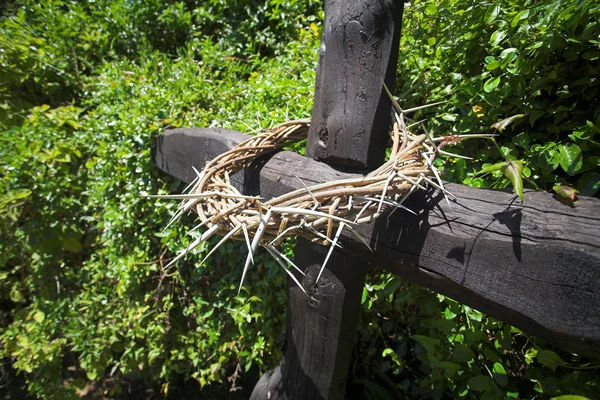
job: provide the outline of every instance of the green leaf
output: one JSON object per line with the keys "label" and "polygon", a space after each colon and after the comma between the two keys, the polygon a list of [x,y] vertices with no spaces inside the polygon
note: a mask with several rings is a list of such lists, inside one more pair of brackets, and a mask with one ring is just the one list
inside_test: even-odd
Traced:
{"label": "green leaf", "polygon": [[42,311],[38,311],[33,314],[33,318],[36,322],[41,323],[43,322],[45,318],[45,314]]}
{"label": "green leaf", "polygon": [[31,190],[27,189],[19,189],[12,193],[12,196],[14,200],[22,199],[27,197],[31,194]]}
{"label": "green leaf", "polygon": [[489,25],[490,24],[496,19],[500,12],[500,6],[498,5],[491,5],[487,10],[484,17],[485,23]]}
{"label": "green leaf", "polygon": [[484,375],[481,375],[470,378],[468,382],[468,387],[476,391],[484,391],[493,388],[493,379],[489,376]]}
{"label": "green leaf", "polygon": [[554,192],[560,197],[564,199],[568,199],[572,201],[572,202],[575,201],[576,197],[579,192],[579,191],[569,186],[563,185],[557,185],[553,187]]}
{"label": "green leaf", "polygon": [[510,117],[506,118],[491,125],[491,128],[494,128],[501,132],[503,132],[506,127],[518,119],[526,116],[526,114],[517,114]]}
{"label": "green leaf", "polygon": [[492,71],[500,67],[500,61],[496,60],[495,60],[486,65],[486,69],[489,71]]}
{"label": "green leaf", "polygon": [[424,347],[428,353],[435,353],[435,346],[439,344],[440,340],[421,335],[413,335],[409,337],[416,341]]}
{"label": "green leaf", "polygon": [[468,362],[472,360],[474,358],[475,354],[468,346],[461,344],[457,344],[454,349],[451,356],[452,361],[457,362]]}
{"label": "green leaf", "polygon": [[521,20],[526,19],[529,15],[529,10],[523,10],[517,14],[513,19],[510,24],[513,28],[517,26]]}
{"label": "green leaf", "polygon": [[508,165],[507,162],[498,162],[500,163],[492,164],[484,164],[481,170],[475,173],[475,175],[482,174],[487,174],[498,170],[502,170],[504,168]]}
{"label": "green leaf", "polygon": [[500,76],[499,76],[494,78],[495,77],[490,78],[484,83],[484,87],[483,87],[485,92],[489,93],[496,89],[500,82]]}
{"label": "green leaf", "polygon": [[505,30],[499,29],[498,28],[491,36],[489,41],[492,46],[496,46],[497,45],[507,36],[507,32]]}
{"label": "green leaf", "polygon": [[570,144],[566,145],[559,145],[560,159],[560,164],[564,171],[571,176],[576,174],[581,168],[582,164],[582,153],[580,148],[575,144]]}
{"label": "green leaf", "polygon": [[504,170],[504,174],[507,178],[511,180],[513,187],[514,192],[518,194],[522,201],[523,199],[523,182],[522,178],[523,172],[523,168],[524,160],[517,160],[515,161],[508,161],[505,169]]}
{"label": "green leaf", "polygon": [[557,354],[549,350],[540,350],[537,354],[536,359],[539,363],[549,368],[553,371],[555,371],[557,367],[565,363]]}
{"label": "green leaf", "polygon": [[361,301],[361,304],[364,304],[368,297],[368,291],[366,287],[363,288],[363,289]]}
{"label": "green leaf", "polygon": [[496,382],[499,385],[503,387],[507,385],[508,381],[506,371],[503,366],[499,363],[494,363],[492,371],[493,377]]}
{"label": "green leaf", "polygon": [[590,398],[582,396],[576,395],[564,395],[560,396],[551,398],[551,400],[591,400]]}

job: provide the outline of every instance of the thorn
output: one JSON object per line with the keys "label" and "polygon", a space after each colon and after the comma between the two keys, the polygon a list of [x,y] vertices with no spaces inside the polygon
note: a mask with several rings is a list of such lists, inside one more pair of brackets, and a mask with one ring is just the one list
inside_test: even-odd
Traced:
{"label": "thorn", "polygon": [[334,238],[332,244],[329,249],[328,253],[322,265],[318,275],[315,283],[319,283],[318,282],[323,271],[332,253],[342,231],[344,227],[344,223],[342,221],[339,226]]}
{"label": "thorn", "polygon": [[305,188],[312,198],[315,204],[313,209],[311,210],[314,210],[319,207],[319,202],[318,202],[313,194],[308,187],[299,177],[295,175],[295,176],[301,183]]}
{"label": "thorn", "polygon": [[181,252],[172,260],[165,267],[165,269],[176,263],[179,260],[203,242],[209,238],[221,227],[217,224],[215,224],[205,232],[198,238],[188,246],[185,250]]}
{"label": "thorn", "polygon": [[250,251],[247,258],[242,275],[238,291],[238,295],[240,293],[251,259],[256,248],[262,236],[271,217],[273,209],[269,209],[260,223],[257,229],[251,245]]}
{"label": "thorn", "polygon": [[207,259],[224,243],[232,236],[240,230],[242,225],[236,227],[226,234],[211,250],[200,263],[199,266],[202,266]]}
{"label": "thorn", "polygon": [[301,283],[299,282],[295,276],[285,265],[285,264],[279,257],[275,252],[276,250],[273,246],[269,245],[265,246],[263,246],[271,255],[290,277],[307,296],[309,296],[308,295],[305,290]]}

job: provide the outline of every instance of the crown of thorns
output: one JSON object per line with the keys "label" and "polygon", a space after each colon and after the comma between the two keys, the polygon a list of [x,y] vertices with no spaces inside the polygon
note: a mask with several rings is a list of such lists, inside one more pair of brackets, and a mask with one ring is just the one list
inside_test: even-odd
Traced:
{"label": "crown of thorns", "polygon": [[353,225],[370,222],[391,208],[393,212],[400,209],[416,214],[402,204],[415,190],[426,190],[426,186],[431,186],[445,195],[454,196],[446,190],[433,161],[440,154],[469,158],[444,151],[442,147],[468,137],[491,137],[487,134],[455,135],[432,138],[423,125],[424,134],[414,135],[409,128],[420,123],[406,124],[404,115],[439,103],[403,110],[390,94],[395,110],[395,120],[391,133],[392,147],[389,159],[377,169],[362,177],[328,182],[308,187],[301,181],[304,187],[266,201],[256,196],[248,196],[241,193],[231,184],[230,175],[252,163],[256,158],[307,138],[310,123],[309,119],[290,121],[270,128],[238,145],[209,162],[201,172],[195,169],[196,177],[180,195],[162,195],[152,197],[183,200],[167,227],[188,211],[195,210],[201,222],[193,230],[204,227],[205,231],[164,268],[169,268],[188,253],[215,234],[223,237],[210,251],[201,264],[221,245],[230,239],[246,241],[248,252],[240,284],[240,291],[257,246],[263,246],[299,286],[304,290],[294,274],[290,270],[290,266],[304,274],[291,260],[275,248],[286,237],[301,236],[330,247],[329,251],[317,278],[317,282],[334,248],[339,247],[338,240],[343,230],[347,229],[368,247],[363,238],[355,232]]}

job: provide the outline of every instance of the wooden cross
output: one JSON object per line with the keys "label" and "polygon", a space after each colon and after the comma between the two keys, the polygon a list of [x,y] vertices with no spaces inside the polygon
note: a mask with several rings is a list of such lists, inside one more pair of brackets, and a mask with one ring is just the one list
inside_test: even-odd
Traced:
{"label": "wooden cross", "polygon": [[[567,350],[598,359],[600,352],[600,199],[582,198],[577,209],[562,205],[545,192],[526,191],[523,205],[509,192],[478,189],[446,182],[446,187],[459,198],[448,205],[440,194],[417,192],[406,204],[419,214],[398,211],[388,218],[384,215],[371,224],[361,226],[359,231],[373,252],[351,234],[342,238],[343,250],[335,250],[318,285],[315,280],[328,249],[303,239],[297,240],[295,263],[306,271],[306,277],[298,276],[309,296],[305,295],[291,280],[288,286],[287,348],[280,366],[264,375],[254,389],[251,399],[343,399],[367,266],[374,265],[450,297]],[[381,83],[394,87],[403,2],[391,0],[326,0],[324,25],[306,157],[284,151],[260,160],[231,178],[238,190],[268,199],[302,187],[302,183],[315,184],[364,174],[382,163],[388,136],[391,105]],[[192,166],[202,169],[206,162],[246,139],[246,134],[220,129],[172,129],[159,138],[156,159],[157,167],[187,183],[195,177]]]}

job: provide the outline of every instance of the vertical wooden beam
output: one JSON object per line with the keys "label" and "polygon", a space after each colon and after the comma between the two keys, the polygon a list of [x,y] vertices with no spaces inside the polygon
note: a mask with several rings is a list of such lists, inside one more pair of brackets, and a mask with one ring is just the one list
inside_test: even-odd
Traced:
{"label": "vertical wooden beam", "polygon": [[[325,0],[325,19],[318,66],[311,125],[307,146],[307,155],[334,166],[363,172],[382,164],[388,138],[391,104],[383,88],[383,81],[390,88],[394,88],[403,2],[396,0]],[[296,264],[306,272],[302,282],[308,297],[290,281],[288,293],[287,326],[287,348],[281,365],[263,376],[252,393],[252,400],[313,399],[342,400],[344,395],[367,266],[337,249],[333,253],[318,284],[316,278],[329,248],[299,238],[295,253]]]}
{"label": "vertical wooden beam", "polygon": [[325,18],[316,79],[315,98],[306,155],[331,164],[373,170],[382,163],[388,138],[389,118],[391,103],[383,88],[383,81],[392,91],[395,85],[403,2],[398,0],[326,0],[325,5]]}

